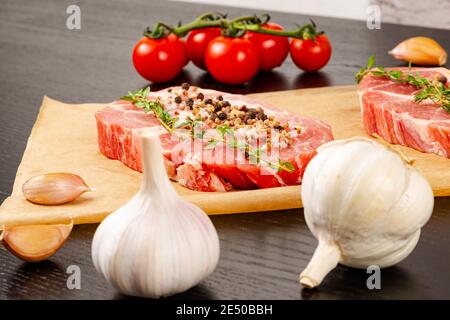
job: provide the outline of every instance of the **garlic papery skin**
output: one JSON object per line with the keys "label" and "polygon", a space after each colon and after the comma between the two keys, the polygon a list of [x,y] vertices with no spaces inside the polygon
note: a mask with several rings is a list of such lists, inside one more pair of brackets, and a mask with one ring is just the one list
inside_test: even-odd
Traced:
{"label": "garlic papery skin", "polygon": [[125,205],[108,216],[99,226],[94,236],[92,247],[92,256],[95,267],[113,286],[126,295],[155,298],[171,295],[182,292],[196,285],[210,274],[215,268],[218,262],[220,252],[218,235],[209,217],[199,208],[183,199],[177,194],[167,176],[164,164],[158,135],[151,129],[141,135],[143,173],[140,191]]}
{"label": "garlic papery skin", "polygon": [[434,200],[431,187],[424,177],[405,160],[403,156],[392,149],[366,138],[356,138],[332,141],[317,148],[318,153],[310,162],[306,168],[302,183],[302,198],[305,218],[307,225],[319,243],[310,262],[300,276],[300,284],[311,288],[319,285],[327,274],[340,263],[347,266],[358,268],[366,268],[371,265],[376,265],[381,268],[392,266],[407,257],[417,244],[421,228],[429,219],[433,210]]}

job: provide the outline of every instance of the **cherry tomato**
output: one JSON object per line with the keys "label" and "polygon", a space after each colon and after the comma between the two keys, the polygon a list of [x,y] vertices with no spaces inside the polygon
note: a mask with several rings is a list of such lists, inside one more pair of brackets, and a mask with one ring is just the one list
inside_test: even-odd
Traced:
{"label": "cherry tomato", "polygon": [[205,54],[207,47],[211,40],[221,35],[221,31],[220,28],[205,28],[191,31],[187,39],[187,53],[190,59],[196,66],[204,70],[207,70],[205,62]]}
{"label": "cherry tomato", "polygon": [[[285,59],[289,51],[289,41],[287,37],[269,35],[248,31],[244,37],[252,42],[256,45],[259,50],[260,54],[260,70],[264,70],[267,71],[272,69],[281,65]],[[277,24],[273,23],[266,23],[263,27],[264,29],[279,30],[283,30],[283,27]]]}
{"label": "cherry tomato", "polygon": [[159,39],[153,39],[146,37],[141,38],[135,46],[132,55],[134,67],[141,76],[150,81],[155,82],[163,82],[171,80],[178,75],[188,60],[185,45],[176,35],[170,34],[169,36]]}
{"label": "cherry tomato", "polygon": [[256,47],[251,41],[241,38],[221,37],[216,38],[209,43],[205,55],[205,60],[208,70],[217,81],[229,84],[241,84],[251,79],[257,72],[259,67],[260,61],[258,49]]}
{"label": "cherry tomato", "polygon": [[188,54],[187,55],[187,50],[186,41],[184,39],[180,38],[179,38],[182,43],[184,44],[186,51],[186,57],[183,67],[187,65],[188,64],[190,60]]}
{"label": "cherry tomato", "polygon": [[290,45],[290,54],[295,64],[300,68],[305,71],[316,71],[320,69],[327,64],[331,56],[332,50],[330,43],[326,35],[322,34],[315,37],[315,41],[310,39],[302,39],[292,38]]}

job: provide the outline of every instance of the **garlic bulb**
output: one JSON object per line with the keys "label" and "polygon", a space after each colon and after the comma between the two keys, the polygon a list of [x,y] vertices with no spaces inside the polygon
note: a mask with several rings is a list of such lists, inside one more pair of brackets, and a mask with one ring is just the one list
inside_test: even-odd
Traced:
{"label": "garlic bulb", "polygon": [[125,205],[108,216],[99,226],[94,236],[92,247],[92,256],[95,267],[111,284],[124,294],[135,296],[157,298],[182,292],[196,285],[210,274],[216,267],[219,256],[219,241],[217,233],[209,217],[199,208],[181,198],[173,188],[166,174],[158,135],[151,129],[141,136],[143,175],[140,191]]}
{"label": "garlic bulb", "polygon": [[408,62],[420,65],[427,66],[441,66],[446,64],[447,58],[447,54],[445,50],[441,46],[441,45],[434,40],[430,38],[426,37],[414,37],[403,41],[390,51],[389,52],[394,58]]}
{"label": "garlic bulb", "polygon": [[307,166],[302,183],[302,198],[306,223],[319,243],[309,264],[300,276],[300,283],[307,287],[316,287],[328,273],[340,263],[347,266],[359,268],[366,268],[371,265],[377,265],[381,268],[396,264],[408,256],[417,244],[421,228],[429,219],[433,209],[434,199],[430,185],[420,173],[410,166],[402,155],[385,146],[365,138],[354,138],[346,140],[338,140],[324,144],[318,148],[318,153]]}

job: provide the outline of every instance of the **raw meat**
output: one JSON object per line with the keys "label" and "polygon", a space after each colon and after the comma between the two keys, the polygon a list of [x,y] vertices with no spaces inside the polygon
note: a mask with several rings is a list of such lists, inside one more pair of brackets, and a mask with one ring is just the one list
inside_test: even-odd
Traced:
{"label": "raw meat", "polygon": [[[298,131],[293,128],[289,134],[290,140],[289,144],[278,143],[276,158],[283,162],[289,162],[295,170],[289,172],[255,164],[245,154],[225,143],[219,143],[211,148],[205,139],[181,138],[177,135],[168,133],[160,124],[158,119],[151,113],[144,113],[142,109],[137,108],[127,101],[115,101],[96,113],[99,149],[106,157],[119,160],[132,169],[141,171],[140,155],[141,151],[138,139],[140,130],[159,130],[167,171],[170,178],[193,190],[204,191],[228,191],[232,189],[252,189],[301,184],[303,173],[307,164],[315,154],[318,146],[333,139],[330,126],[318,120],[307,118],[278,109],[268,104],[255,102],[243,96],[229,94],[212,90],[206,90],[191,86],[188,93],[194,97],[194,104],[201,103],[209,98],[215,99],[219,97],[234,106],[253,110],[258,107],[264,111],[266,116],[279,122],[289,124],[289,128],[301,127]],[[182,120],[193,114],[190,110],[186,112],[186,101],[175,103],[175,96],[187,96],[180,87],[173,87],[168,89],[150,93],[150,100],[158,99],[172,115],[176,116]],[[251,131],[252,126],[243,125],[235,131],[247,136]],[[202,99],[195,98],[199,93],[203,95]]]}
{"label": "raw meat", "polygon": [[[426,153],[431,153],[450,158],[450,114],[441,107],[431,101],[425,101],[418,103],[414,101],[414,96],[418,89],[411,85],[398,83],[385,78],[368,75],[361,81],[358,91],[364,126],[369,135],[376,133],[390,143],[404,145]],[[413,73],[419,72],[423,77],[432,78],[439,74],[445,76],[449,86],[450,73],[448,69],[442,68],[412,68]],[[406,68],[398,68],[406,71]]]}

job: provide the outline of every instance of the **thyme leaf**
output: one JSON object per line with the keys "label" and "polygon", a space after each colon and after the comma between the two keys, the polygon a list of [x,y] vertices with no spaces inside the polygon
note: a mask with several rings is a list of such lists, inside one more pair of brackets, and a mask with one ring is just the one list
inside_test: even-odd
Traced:
{"label": "thyme leaf", "polygon": [[380,77],[384,77],[396,82],[409,84],[421,90],[415,94],[414,99],[418,103],[428,99],[440,105],[446,112],[450,113],[450,90],[446,85],[447,79],[443,76],[430,79],[421,76],[418,72],[414,73],[413,74],[410,63],[408,71],[396,70],[387,70],[381,66],[374,67],[375,62],[375,58],[372,54],[368,60],[367,66],[365,68],[361,68],[355,75],[356,82],[359,83],[366,75],[370,75]]}
{"label": "thyme leaf", "polygon": [[284,162],[278,159],[278,163],[273,164],[263,158],[264,151],[259,148],[252,148],[248,143],[241,141],[236,137],[234,129],[224,123],[216,128],[220,138],[214,138],[205,137],[206,133],[203,127],[203,122],[189,117],[181,123],[177,124],[178,118],[171,116],[169,112],[165,110],[164,106],[159,100],[149,100],[150,91],[150,87],[130,92],[119,99],[129,101],[135,106],[144,110],[144,112],[153,112],[155,116],[166,130],[171,133],[177,134],[175,129],[183,127],[189,127],[191,138],[207,141],[206,149],[212,149],[216,147],[219,142],[226,143],[229,147],[243,150],[250,160],[254,163],[259,164],[262,162],[268,163],[271,167],[280,171],[295,172],[295,167],[289,162]]}
{"label": "thyme leaf", "polygon": [[177,117],[173,117],[165,110],[164,106],[160,101],[156,100],[150,100],[149,97],[150,91],[150,87],[146,87],[145,89],[141,89],[134,91],[130,92],[126,95],[119,99],[129,101],[135,106],[144,110],[144,112],[153,112],[155,116],[160,122],[163,127],[169,132],[173,132],[175,123],[178,119]]}

